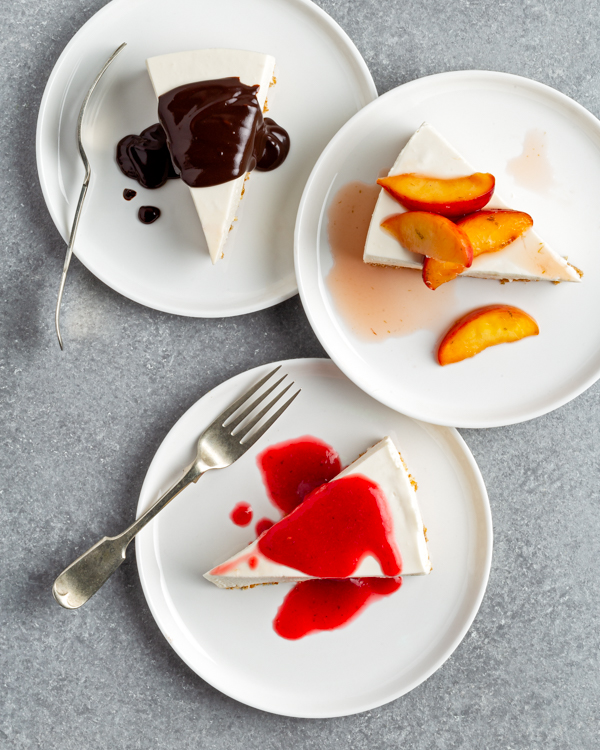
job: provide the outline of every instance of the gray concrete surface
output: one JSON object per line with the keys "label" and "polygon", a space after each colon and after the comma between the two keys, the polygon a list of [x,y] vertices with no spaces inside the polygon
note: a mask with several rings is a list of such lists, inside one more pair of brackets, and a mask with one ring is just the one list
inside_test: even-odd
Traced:
{"label": "gray concrete surface", "polygon": [[[496,542],[489,588],[473,628],[448,662],[430,679],[406,697],[366,714],[341,719],[308,721],[272,716],[236,703],[207,685],[184,665],[162,637],[144,601],[132,556],[90,607],[68,614],[52,602],[51,580],[74,555],[104,533],[118,530],[130,518],[149,460],[169,428],[187,407],[220,381],[257,364],[286,357],[323,355],[297,297],[275,308],[238,319],[192,321],[139,307],[106,287],[74,260],[63,314],[68,350],[60,354],[51,322],[64,247],[45,208],[36,176],[34,138],[37,111],[46,80],[62,49],[77,29],[103,5],[102,0],[42,0],[38,2],[0,1],[2,127],[0,229],[2,234],[1,375],[2,423],[0,533],[0,748],[152,748],[371,749],[594,748],[600,746],[599,610],[600,538],[599,478],[600,386],[596,385],[573,402],[546,417],[510,428],[462,432],[486,479],[493,511]],[[556,0],[428,0],[321,0],[321,4],[353,38],[372,71],[380,93],[418,76],[454,69],[477,68],[509,71],[550,84],[600,115],[599,4]],[[199,349],[191,353],[185,343],[193,334]],[[77,320],[88,320],[85,334],[77,335]]]}

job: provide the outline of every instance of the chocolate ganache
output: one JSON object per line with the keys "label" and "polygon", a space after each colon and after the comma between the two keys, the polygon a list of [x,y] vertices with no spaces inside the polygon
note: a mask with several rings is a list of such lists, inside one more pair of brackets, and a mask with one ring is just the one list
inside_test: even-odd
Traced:
{"label": "chocolate ganache", "polygon": [[257,167],[265,171],[273,169],[283,162],[289,150],[289,137],[286,131],[269,118],[265,120],[256,96],[259,87],[242,84],[239,78],[230,77],[182,85],[160,96],[158,109],[159,119],[165,130],[173,163],[185,183],[192,187],[207,187],[232,181]]}
{"label": "chocolate ganache", "polygon": [[265,118],[264,121],[266,129],[266,139],[262,154],[255,168],[259,171],[272,171],[281,165],[285,160],[288,154],[290,147],[290,139],[287,131],[270,118]]}
{"label": "chocolate ganache", "polygon": [[118,142],[116,156],[117,162],[122,172],[127,176],[138,181],[142,187],[153,189],[164,185],[168,179],[175,179],[179,177],[172,164],[167,144],[165,132],[159,122],[142,131],[141,135],[128,135]]}
{"label": "chocolate ganache", "polygon": [[117,147],[117,162],[123,174],[138,181],[142,187],[154,189],[179,176],[191,187],[206,187],[227,182],[255,169],[259,171],[270,171],[280,166],[286,159],[291,144],[287,131],[270,118],[264,118],[256,96],[259,86],[249,86],[240,82],[239,78],[232,77],[188,84],[176,88],[159,97],[159,117],[161,122],[147,128],[139,135],[128,135],[120,141]]}
{"label": "chocolate ganache", "polygon": [[140,221],[144,224],[150,224],[156,221],[160,217],[161,213],[160,209],[154,206],[141,206],[138,212],[138,217]]}

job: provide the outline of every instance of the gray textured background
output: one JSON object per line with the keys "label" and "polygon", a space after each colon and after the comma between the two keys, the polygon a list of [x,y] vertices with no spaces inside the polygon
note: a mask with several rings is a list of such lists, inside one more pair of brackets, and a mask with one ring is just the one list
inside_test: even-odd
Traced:
{"label": "gray textured background", "polygon": [[[102,0],[0,1],[2,125],[0,228],[4,253],[1,271],[2,391],[0,642],[0,748],[274,748],[511,748],[594,748],[600,746],[599,603],[600,512],[598,492],[600,389],[598,385],[555,413],[526,424],[500,429],[462,432],[480,466],[489,491],[495,526],[495,551],[489,587],[474,626],[449,661],[424,684],[397,702],[355,717],[315,722],[282,718],[250,709],[214,691],[181,662],[158,631],[143,598],[132,556],[90,605],[77,613],[64,612],[51,600],[50,583],[63,566],[99,536],[117,531],[130,519],[150,457],[181,413],[218,382],[259,363],[289,357],[323,355],[297,297],[270,310],[240,318],[213,321],[178,318],[143,308],[106,288],[74,259],[62,318],[68,347],[61,355],[53,332],[53,307],[65,248],[46,210],[37,181],[34,150],[36,115],[45,83],[60,52],[79,27],[103,5]],[[369,65],[380,93],[416,77],[448,70],[475,68],[508,71],[550,84],[600,116],[599,8],[597,3],[524,0],[405,0],[324,0],[319,3],[350,34]],[[199,345],[191,354],[186,343],[192,335]]]}

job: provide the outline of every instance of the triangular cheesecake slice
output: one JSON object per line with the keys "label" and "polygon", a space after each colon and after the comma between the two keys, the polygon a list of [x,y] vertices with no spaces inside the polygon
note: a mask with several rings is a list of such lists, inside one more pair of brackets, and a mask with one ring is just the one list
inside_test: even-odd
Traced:
{"label": "triangular cheesecake slice", "polygon": [[386,437],[371,448],[332,480],[307,496],[303,503],[240,552],[205,574],[205,578],[222,588],[241,588],[261,584],[300,581],[317,578],[396,577],[400,575],[426,575],[431,569],[424,528],[416,496],[416,487],[391,439]]}
{"label": "triangular cheesecake slice", "polygon": [[[239,78],[242,83],[249,85],[259,85],[257,96],[260,107],[264,109],[269,86],[273,78],[275,59],[271,56],[251,51],[222,49],[201,50],[175,53],[149,58],[146,62],[151,81],[157,98],[169,91],[185,84],[231,77]],[[209,187],[190,188],[191,193],[204,233],[213,264],[223,257],[223,250],[244,190],[245,175],[228,182]]]}
{"label": "triangular cheesecake slice", "polygon": [[[474,259],[471,267],[467,269],[460,275],[511,281],[516,280],[580,281],[580,273],[562,257],[550,248],[532,229],[528,229],[523,235],[499,251],[480,255]],[[389,175],[412,173],[445,179],[467,176],[477,171],[429,124],[424,123],[410,139],[391,169]],[[381,227],[382,220],[393,214],[402,213],[406,210],[382,188],[373,213],[364,250],[363,259],[365,263],[422,269],[423,258],[407,250],[392,236]],[[507,209],[509,207],[495,194],[485,208]]]}

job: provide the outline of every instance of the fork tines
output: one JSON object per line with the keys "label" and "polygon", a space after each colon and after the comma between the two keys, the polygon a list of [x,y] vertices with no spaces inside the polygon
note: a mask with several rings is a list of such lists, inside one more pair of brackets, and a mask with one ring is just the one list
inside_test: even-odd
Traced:
{"label": "fork tines", "polygon": [[250,404],[240,412],[241,407],[246,406],[249,399],[281,368],[278,366],[255,384],[230,406],[221,416],[223,425],[234,437],[239,437],[239,441],[246,448],[254,444],[272,425],[290,405],[300,392],[300,388],[289,398],[263,423],[259,425],[273,407],[280,402],[282,398],[294,384],[293,380],[279,392],[257,413],[253,414],[254,410],[285,380],[288,374],[285,374],[254,399]]}

